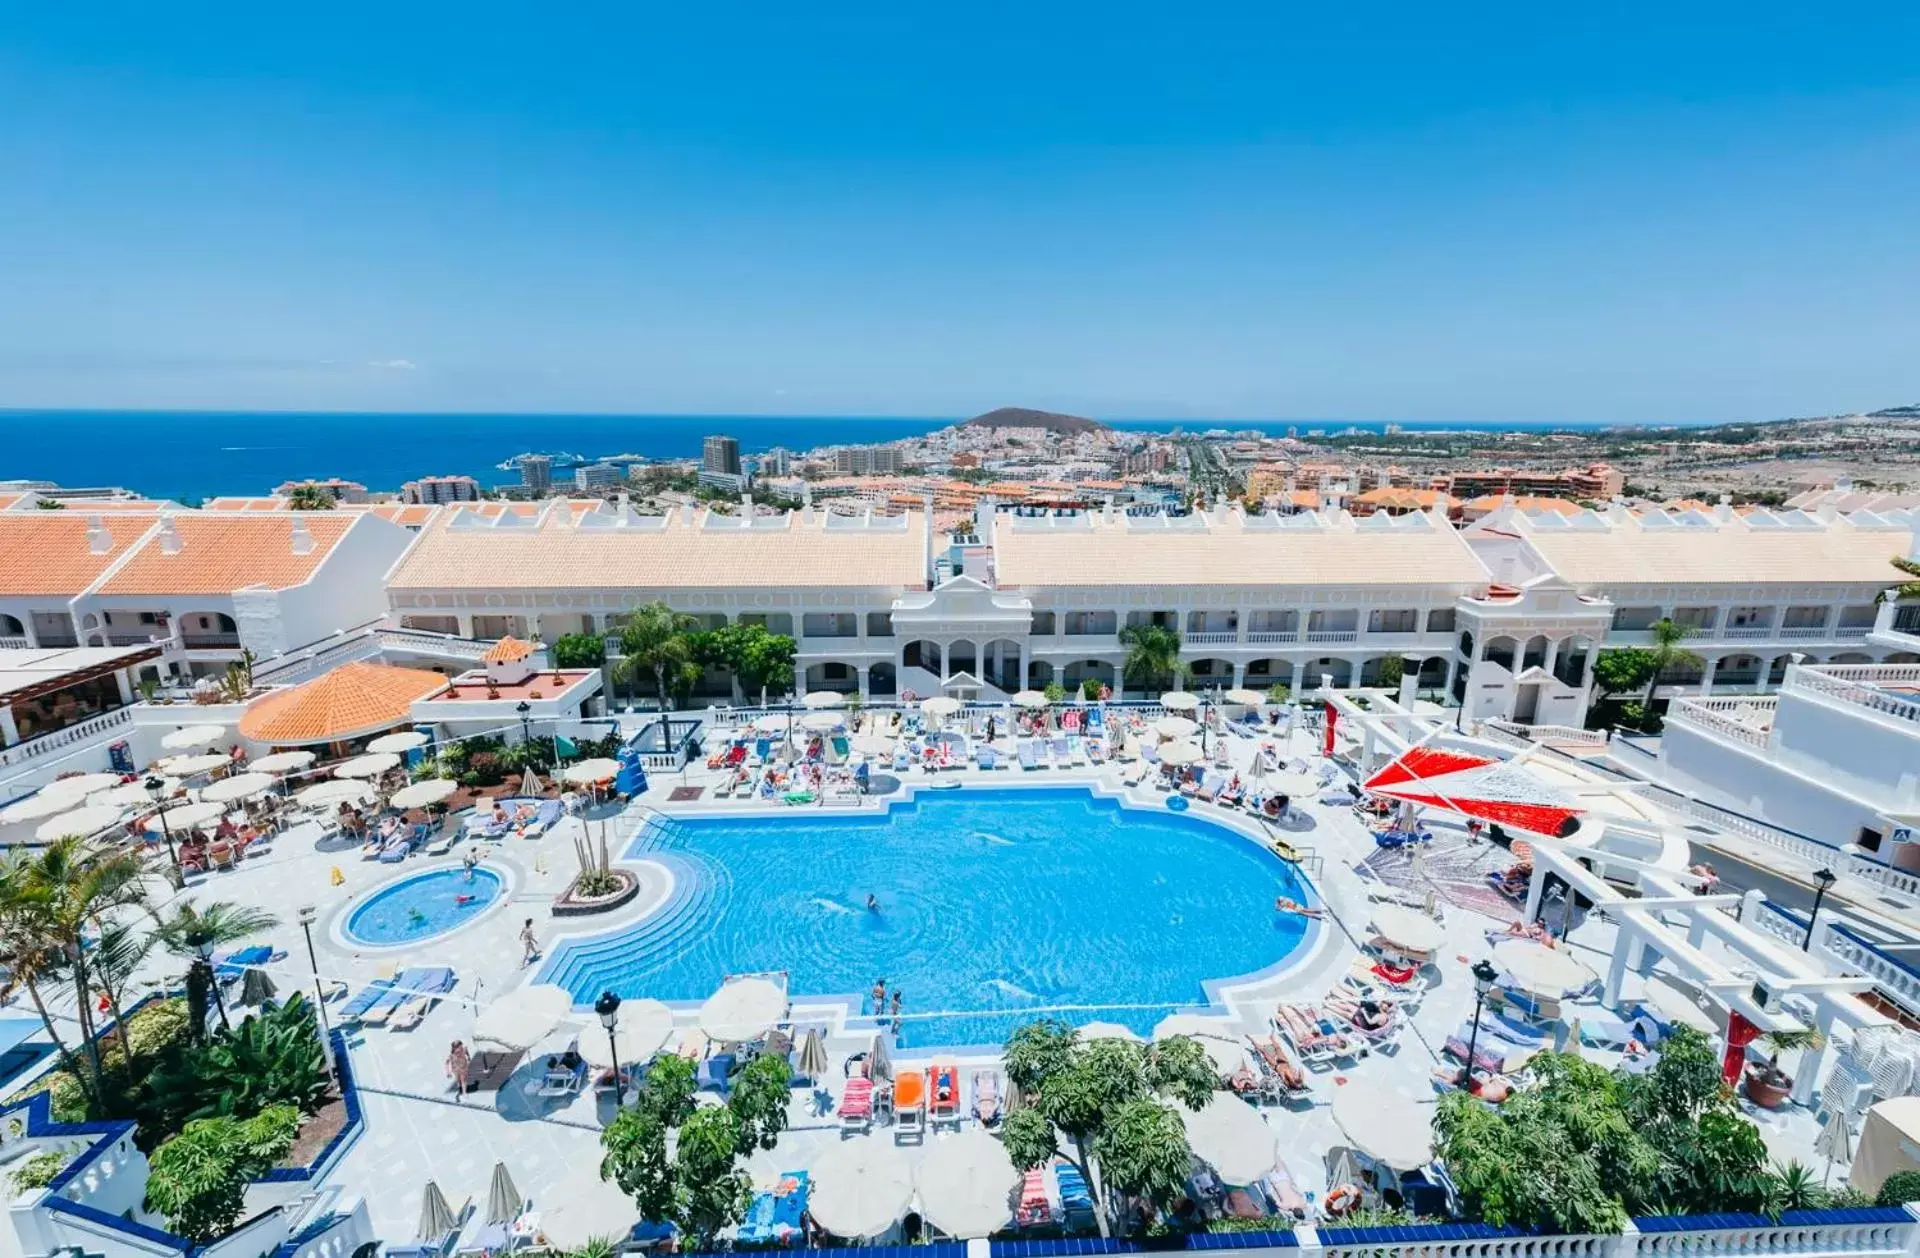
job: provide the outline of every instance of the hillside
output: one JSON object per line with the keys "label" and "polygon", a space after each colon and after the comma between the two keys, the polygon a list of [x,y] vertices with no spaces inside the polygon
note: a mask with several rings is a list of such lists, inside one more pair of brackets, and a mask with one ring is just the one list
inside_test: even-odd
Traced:
{"label": "hillside", "polygon": [[1090,418],[1020,407],[1002,407],[964,421],[961,427],[1010,428],[1039,428],[1060,434],[1073,434],[1104,430],[1107,426]]}

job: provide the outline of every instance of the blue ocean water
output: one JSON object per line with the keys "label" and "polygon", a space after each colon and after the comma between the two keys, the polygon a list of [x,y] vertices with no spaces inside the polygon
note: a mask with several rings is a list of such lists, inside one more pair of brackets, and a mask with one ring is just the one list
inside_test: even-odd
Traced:
{"label": "blue ocean water", "polygon": [[636,840],[636,856],[659,855],[682,879],[664,912],[626,929],[557,946],[540,976],[589,1004],[602,990],[674,1001],[704,1000],[730,974],[785,970],[794,996],[860,996],[880,977],[905,994],[904,1012],[934,1017],[907,1022],[904,1042],[916,1046],[994,1043],[1030,1017],[996,1012],[1054,1006],[1101,1006],[1058,1015],[1072,1022],[1115,1020],[1146,1034],[1169,1011],[1209,1001],[1206,983],[1263,971],[1288,957],[1306,938],[1307,921],[1272,909],[1276,895],[1310,900],[1296,869],[1257,844],[1193,814],[1126,808],[1079,788],[927,791],[883,816],[847,816],[806,808],[776,817],[680,818]]}
{"label": "blue ocean water", "polygon": [[376,891],[352,912],[343,928],[350,939],[381,947],[426,940],[454,929],[490,907],[504,893],[504,881],[498,873],[483,867],[474,869],[471,880],[463,869],[449,868],[410,877]]}
{"label": "blue ocean water", "polygon": [[[487,486],[519,480],[495,465],[520,452],[562,450],[591,458],[625,453],[654,458],[697,457],[706,434],[733,435],[747,454],[779,446],[800,451],[828,443],[875,443],[920,435],[957,422],[955,417],[883,417],[515,414],[0,410],[0,479],[34,478],[70,485],[122,485],[159,498],[202,499],[218,495],[260,495],[289,479],[340,477],[361,482],[376,490],[397,490],[405,480],[432,474],[468,474]],[[1186,420],[1113,420],[1114,427],[1140,431],[1200,431],[1212,427],[1285,433],[1289,428],[1378,429],[1383,425],[1329,420]],[[1568,425],[1459,423],[1403,424],[1408,429],[1528,429]]]}

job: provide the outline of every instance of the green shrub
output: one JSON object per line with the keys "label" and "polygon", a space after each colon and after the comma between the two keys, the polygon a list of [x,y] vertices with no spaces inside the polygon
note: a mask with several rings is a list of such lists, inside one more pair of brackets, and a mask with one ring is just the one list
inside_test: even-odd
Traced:
{"label": "green shrub", "polygon": [[20,1194],[47,1187],[75,1155],[74,1150],[44,1150],[29,1156],[12,1173],[9,1180],[13,1193]]}
{"label": "green shrub", "polygon": [[1081,698],[1085,701],[1098,701],[1104,684],[1098,677],[1088,677],[1083,680],[1079,687]]}
{"label": "green shrub", "polygon": [[287,1105],[309,1113],[319,1108],[328,1093],[328,1078],[312,1006],[296,993],[282,1005],[269,1005],[196,1050],[183,1045],[170,1052],[148,1077],[141,1117],[149,1135],[171,1133],[187,1120],[223,1116],[246,1119],[275,1106]]}
{"label": "green shrub", "polygon": [[1267,691],[1267,701],[1275,705],[1287,703],[1291,697],[1291,691],[1289,685],[1282,683],[1274,683]]}
{"label": "green shrub", "polygon": [[247,1183],[274,1166],[292,1146],[299,1127],[299,1113],[293,1106],[274,1106],[248,1119],[221,1117],[191,1121],[181,1133],[159,1147],[151,1157],[147,1191],[148,1204],[166,1218],[170,1229],[203,1245],[229,1232],[242,1214]]}
{"label": "green shrub", "polygon": [[1875,1204],[1881,1206],[1898,1206],[1920,1201],[1920,1171],[1904,1170],[1890,1175],[1883,1183],[1875,1197]]}

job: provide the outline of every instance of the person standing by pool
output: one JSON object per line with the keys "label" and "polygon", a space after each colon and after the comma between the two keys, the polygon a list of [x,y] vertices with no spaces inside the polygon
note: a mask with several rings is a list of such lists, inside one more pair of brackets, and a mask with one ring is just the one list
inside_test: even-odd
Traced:
{"label": "person standing by pool", "polygon": [[527,918],[520,933],[519,937],[524,949],[523,966],[531,964],[539,955],[539,949],[532,918]]}
{"label": "person standing by pool", "polygon": [[876,1016],[884,1014],[886,1002],[886,981],[883,977],[876,979],[871,991],[872,1007],[872,1013]]}
{"label": "person standing by pool", "polygon": [[449,1077],[454,1081],[458,1100],[463,1103],[465,1094],[469,1089],[469,1077],[471,1062],[470,1054],[462,1041],[453,1040],[446,1063],[446,1070]]}

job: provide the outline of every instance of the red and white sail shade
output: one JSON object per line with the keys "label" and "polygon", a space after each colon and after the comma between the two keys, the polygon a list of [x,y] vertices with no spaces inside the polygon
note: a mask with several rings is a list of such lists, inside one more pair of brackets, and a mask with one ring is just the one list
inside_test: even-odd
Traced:
{"label": "red and white sail shade", "polygon": [[1444,809],[1499,825],[1551,837],[1565,837],[1578,829],[1581,810],[1570,795],[1540,780],[1523,766],[1480,751],[1417,744],[1369,777],[1363,788],[1376,795]]}

